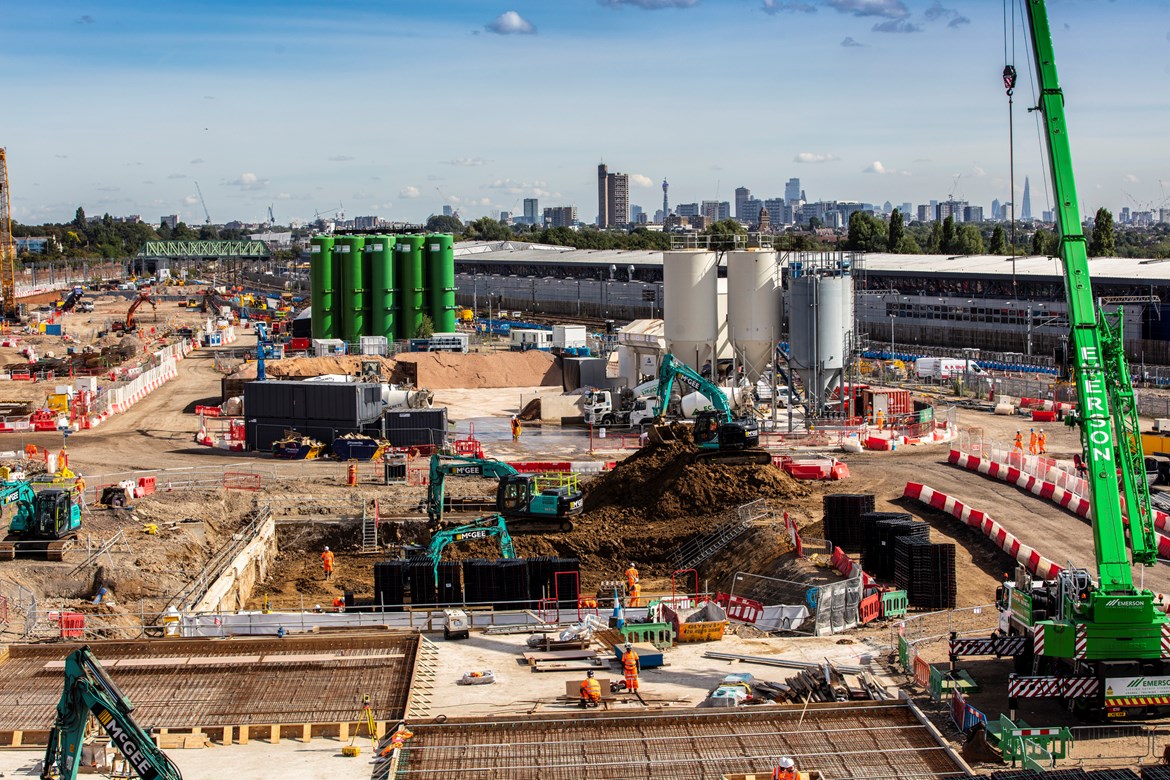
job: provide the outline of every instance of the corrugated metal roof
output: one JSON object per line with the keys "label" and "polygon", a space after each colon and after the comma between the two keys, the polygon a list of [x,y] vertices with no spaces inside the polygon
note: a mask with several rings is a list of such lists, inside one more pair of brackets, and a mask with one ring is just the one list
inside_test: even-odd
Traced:
{"label": "corrugated metal roof", "polygon": [[[517,242],[465,242],[455,245],[456,260],[543,264],[613,264],[621,268],[625,265],[661,266],[663,252],[650,250],[592,250]],[[1013,272],[1012,258],[1005,256],[956,256],[873,253],[864,255],[864,270],[870,273],[889,272],[903,274],[957,274],[981,276],[1010,276]],[[1127,281],[1170,281],[1170,260],[1110,257],[1090,259],[1090,270],[1094,279],[1113,279]],[[1063,273],[1058,259],[1037,256],[1015,257],[1015,273],[1017,277],[1062,277]]]}

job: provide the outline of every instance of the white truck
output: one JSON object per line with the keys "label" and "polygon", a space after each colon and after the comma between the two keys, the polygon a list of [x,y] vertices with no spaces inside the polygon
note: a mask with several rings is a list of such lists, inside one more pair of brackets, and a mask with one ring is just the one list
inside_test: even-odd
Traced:
{"label": "white truck", "polygon": [[595,426],[638,426],[652,421],[657,415],[657,380],[652,380],[632,388],[625,388],[616,391],[602,390],[586,390],[583,406],[585,423]]}
{"label": "white truck", "polygon": [[932,379],[940,381],[961,377],[966,373],[983,374],[983,370],[973,361],[967,359],[927,357],[916,359],[915,364],[916,375],[920,379]]}

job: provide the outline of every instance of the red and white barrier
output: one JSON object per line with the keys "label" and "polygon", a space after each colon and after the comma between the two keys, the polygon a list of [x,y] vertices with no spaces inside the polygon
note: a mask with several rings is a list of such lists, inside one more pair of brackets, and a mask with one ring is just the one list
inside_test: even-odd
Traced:
{"label": "red and white barrier", "polygon": [[[953,449],[947,459],[950,463],[1012,484],[1062,507],[1081,517],[1089,518],[1091,514],[1089,500],[1071,491],[1060,487],[1053,483],[1024,473],[1017,468],[1010,465],[971,456]],[[1159,557],[1170,557],[1170,537],[1155,533]],[[1156,528],[1166,530],[1170,523],[1170,515],[1154,509],[1154,523]],[[1123,514],[1125,510],[1125,496],[1120,496]]]}
{"label": "red and white barrier", "polygon": [[907,482],[903,495],[921,502],[946,513],[979,530],[997,546],[1026,568],[1032,574],[1043,579],[1053,579],[1062,569],[1034,549],[1024,544],[1016,537],[1008,532],[984,512],[970,508],[957,500],[920,483]]}

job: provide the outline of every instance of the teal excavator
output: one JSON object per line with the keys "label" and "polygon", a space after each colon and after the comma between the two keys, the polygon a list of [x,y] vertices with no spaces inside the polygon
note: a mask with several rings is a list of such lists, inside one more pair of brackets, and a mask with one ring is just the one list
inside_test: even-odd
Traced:
{"label": "teal excavator", "polygon": [[0,560],[11,560],[20,552],[43,553],[48,560],[61,561],[68,541],[75,538],[81,526],[81,510],[70,489],[50,488],[36,492],[26,480],[0,482],[0,508],[15,504],[15,513],[10,521],[8,534],[0,543]]}
{"label": "teal excavator", "polygon": [[[1097,575],[1085,568],[1065,568],[1053,580],[1034,579],[1021,569],[1000,591],[1001,629],[1012,636],[1028,639],[1026,651],[1016,654],[1017,672],[1032,674],[1009,683],[1009,697],[1048,696],[1064,699],[1072,710],[1091,718],[1152,717],[1170,714],[1170,621],[1155,604],[1154,593],[1135,584],[1131,565],[1154,566],[1157,548],[1131,379],[1123,349],[1122,314],[1107,314],[1094,298],[1090,281],[1088,255],[1074,179],[1065,113],[1065,97],[1059,85],[1047,12],[1043,0],[1024,0],[1040,92],[1039,104],[1055,195],[1060,258],[1063,268],[1070,329],[1069,351],[1079,406],[1065,421],[1079,429],[1088,482]],[[1010,95],[1015,83],[1015,71],[1009,64],[1003,78]]]}
{"label": "teal excavator", "polygon": [[494,510],[510,519],[517,532],[524,531],[532,532],[542,530],[566,532],[573,530],[572,517],[583,510],[583,498],[574,478],[563,484],[540,486],[537,477],[520,473],[507,463],[496,460],[460,456],[435,454],[431,456],[426,507],[430,523],[436,527],[442,522],[445,505],[445,479],[450,476],[493,478],[499,481]]}
{"label": "teal excavator", "polygon": [[759,448],[759,425],[752,417],[737,417],[727,396],[721,388],[678,359],[671,353],[665,353],[659,366],[656,410],[660,413],[659,422],[647,433],[656,443],[674,438],[673,427],[662,423],[662,417],[667,411],[676,382],[704,396],[712,407],[695,414],[693,436],[698,449],[693,462],[704,463],[771,465],[772,461],[771,453]]}
{"label": "teal excavator", "polygon": [[135,775],[144,780],[182,780],[179,770],[131,716],[134,706],[104,670],[87,645],[70,653],[65,662],[65,680],[63,693],[58,703],[55,721],[50,731],[41,774],[42,780],[75,780],[80,768],[82,750],[90,715],[109,737],[113,745],[125,758]]}

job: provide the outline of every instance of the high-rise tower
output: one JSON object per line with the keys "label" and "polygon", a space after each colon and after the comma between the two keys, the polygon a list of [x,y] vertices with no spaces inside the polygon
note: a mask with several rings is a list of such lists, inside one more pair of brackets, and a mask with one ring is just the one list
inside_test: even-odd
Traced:
{"label": "high-rise tower", "polygon": [[1030,200],[1030,182],[1028,176],[1025,179],[1020,217],[1023,220],[1028,220],[1032,219],[1032,216]]}
{"label": "high-rise tower", "polygon": [[668,182],[665,178],[662,183],[663,197],[663,221],[665,222],[670,215],[668,195]]}

